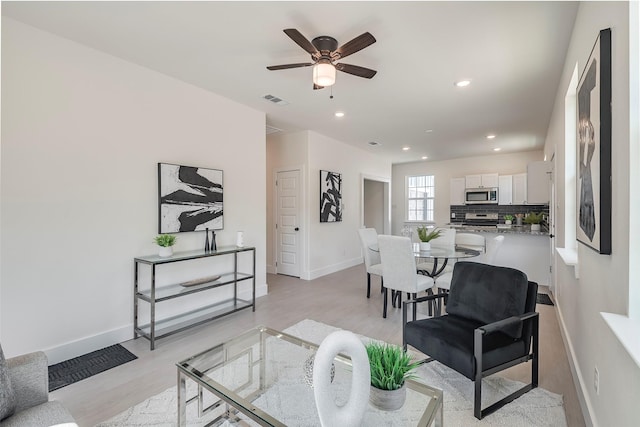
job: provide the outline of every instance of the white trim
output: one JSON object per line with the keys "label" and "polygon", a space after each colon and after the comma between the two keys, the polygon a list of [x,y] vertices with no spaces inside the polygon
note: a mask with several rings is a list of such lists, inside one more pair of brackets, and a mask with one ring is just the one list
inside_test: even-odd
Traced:
{"label": "white trim", "polygon": [[[597,423],[595,421],[595,411],[588,397],[587,382],[582,374],[577,361],[574,347],[569,339],[569,335],[560,307],[561,303],[557,299],[556,312],[562,338],[564,342],[569,364],[576,388],[576,392],[583,416],[587,427],[597,427]],[[556,294],[556,298],[560,297]]]}
{"label": "white trim", "polygon": [[640,331],[640,321],[631,318],[627,316],[611,313],[601,312],[600,314],[611,329],[622,345],[629,354],[636,364],[640,367],[640,337],[637,332]]}
{"label": "white trim", "polygon": [[[49,365],[59,363],[106,347],[133,339],[133,323],[97,334],[72,341],[53,347],[48,348],[43,350],[47,357]],[[267,295],[269,286],[265,283],[260,285],[256,285],[256,298]],[[238,297],[245,300],[250,301],[252,296],[250,288],[239,292]],[[138,339],[146,340],[145,338]]]}
{"label": "white trim", "polygon": [[305,275],[304,280],[313,280],[317,278],[343,270],[357,265],[362,264],[363,260],[362,255],[354,258],[347,260],[309,272]]}

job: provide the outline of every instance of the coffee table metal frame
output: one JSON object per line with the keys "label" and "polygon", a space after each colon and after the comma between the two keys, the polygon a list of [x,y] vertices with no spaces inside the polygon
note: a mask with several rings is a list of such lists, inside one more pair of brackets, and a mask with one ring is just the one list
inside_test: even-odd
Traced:
{"label": "coffee table metal frame", "polygon": [[[204,351],[176,364],[177,370],[178,426],[186,427],[186,404],[197,403],[199,418],[225,404],[225,411],[206,425],[211,427],[226,419],[239,421],[238,412],[263,426],[285,427],[287,426],[263,410],[251,403],[266,391],[266,373],[264,349],[266,338],[273,337],[310,350],[318,350],[318,345],[291,335],[263,326],[258,326],[241,335]],[[407,388],[431,398],[417,425],[418,427],[439,426],[443,425],[443,391],[414,380],[406,380]],[[249,357],[248,381],[232,390],[209,377],[207,373],[241,357]],[[253,383],[252,365],[260,363],[259,385],[258,389],[246,397],[241,397],[238,393]],[[187,400],[186,379],[192,379],[197,385],[197,394]],[[257,344],[256,337],[259,333],[260,360],[256,361],[252,359],[252,346]],[[219,399],[207,407],[204,403],[204,389]],[[211,360],[206,370],[202,371],[191,364],[203,359]],[[335,357],[336,362],[351,366],[350,357],[341,354]],[[252,343],[242,351],[243,342]],[[238,351],[228,352],[235,347]]]}

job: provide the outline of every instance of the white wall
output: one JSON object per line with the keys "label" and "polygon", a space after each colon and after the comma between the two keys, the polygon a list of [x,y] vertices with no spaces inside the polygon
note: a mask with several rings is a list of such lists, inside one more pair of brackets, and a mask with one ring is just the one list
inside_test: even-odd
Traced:
{"label": "white wall", "polygon": [[[262,293],[266,293],[265,250],[266,241],[265,148],[265,118],[264,114],[193,86],[2,17],[2,122],[1,263],[0,340],[7,356],[48,348],[54,359],[69,357],[132,337],[133,257],[157,252],[152,240],[157,233],[157,162],[164,162],[223,169],[225,190],[225,229],[218,233],[218,245],[235,244],[235,230],[245,230],[245,244],[257,247],[257,285]],[[202,248],[204,237],[202,233],[179,233],[176,251]]]}
{"label": "white wall", "polygon": [[[566,215],[576,215],[566,211],[564,204],[565,193],[564,182],[565,173],[564,136],[564,113],[565,97],[576,62],[581,74],[600,29],[611,27],[612,31],[612,163],[613,210],[612,255],[601,255],[578,243],[579,280],[575,279],[573,268],[564,265],[561,259],[557,257],[556,297],[561,329],[567,342],[570,362],[579,382],[578,393],[584,405],[586,422],[599,426],[639,426],[640,420],[637,405],[640,400],[640,370],[603,320],[600,311],[628,315],[630,264],[638,261],[629,259],[629,222],[630,168],[637,168],[638,164],[629,161],[632,146],[637,147],[638,140],[629,138],[632,120],[637,125],[638,117],[629,118],[630,73],[637,79],[638,69],[629,70],[629,2],[582,2],[579,8],[547,136],[545,152],[556,155],[556,199],[558,203],[556,224],[560,242],[564,242],[564,220]],[[599,369],[600,394],[594,391],[594,367]]]}
{"label": "white wall", "polygon": [[435,190],[436,198],[434,215],[436,224],[442,225],[449,222],[450,192],[450,179],[456,177],[463,177],[470,174],[495,173],[506,175],[526,172],[526,167],[529,162],[543,160],[543,151],[534,151],[530,152],[507,154],[497,154],[481,157],[465,158],[442,161],[427,161],[399,164],[393,165],[392,190],[392,234],[400,234],[406,216],[405,195],[405,177],[415,175],[435,175]]}

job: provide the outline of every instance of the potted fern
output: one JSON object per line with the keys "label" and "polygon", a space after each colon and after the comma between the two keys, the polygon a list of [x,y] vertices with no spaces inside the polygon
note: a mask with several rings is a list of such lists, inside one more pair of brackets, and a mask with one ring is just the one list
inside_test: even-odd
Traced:
{"label": "potted fern", "polygon": [[430,231],[426,226],[418,227],[416,228],[420,241],[420,251],[427,251],[431,249],[430,241],[434,239],[439,237],[442,231],[441,229],[434,229]]}
{"label": "potted fern", "polygon": [[391,411],[396,410],[403,406],[406,398],[406,387],[405,380],[414,377],[410,372],[420,364],[413,361],[409,355],[400,347],[384,343],[380,343],[372,341],[365,346],[370,364],[371,379],[370,396],[370,403],[378,409]]}
{"label": "potted fern", "polygon": [[509,214],[505,215],[504,214],[505,225],[511,225],[514,218],[514,216]]}
{"label": "potted fern", "polygon": [[531,225],[531,231],[540,231],[540,223],[543,221],[544,217],[544,213],[542,212],[537,213],[531,212],[524,218],[524,222]]}
{"label": "potted fern", "polygon": [[159,247],[159,256],[164,257],[170,257],[173,253],[172,247],[176,242],[177,238],[175,236],[167,234],[162,234],[155,237],[154,241]]}

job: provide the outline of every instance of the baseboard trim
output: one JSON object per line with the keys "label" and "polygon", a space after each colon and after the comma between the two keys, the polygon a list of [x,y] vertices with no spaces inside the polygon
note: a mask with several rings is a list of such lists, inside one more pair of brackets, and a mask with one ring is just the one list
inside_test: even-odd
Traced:
{"label": "baseboard trim", "polygon": [[576,392],[582,411],[583,416],[587,427],[598,427],[597,422],[594,422],[594,410],[589,399],[586,387],[587,383],[577,363],[573,346],[569,338],[569,336],[562,313],[561,306],[561,301],[554,295],[556,299],[556,312],[559,323],[561,335],[564,342],[569,364],[574,381],[577,385]]}
{"label": "baseboard trim", "polygon": [[362,264],[363,261],[361,256],[355,258],[331,265],[315,270],[306,272],[301,278],[305,280],[311,280],[346,269],[357,265]]}
{"label": "baseboard trim", "polygon": [[[133,339],[133,322],[127,325],[69,342],[43,350],[47,356],[49,365],[54,364],[80,356],[109,346]],[[266,283],[261,285],[256,285],[256,298],[267,295],[268,291],[268,286]],[[250,300],[252,296],[250,290],[239,292],[238,297],[246,300]]]}

